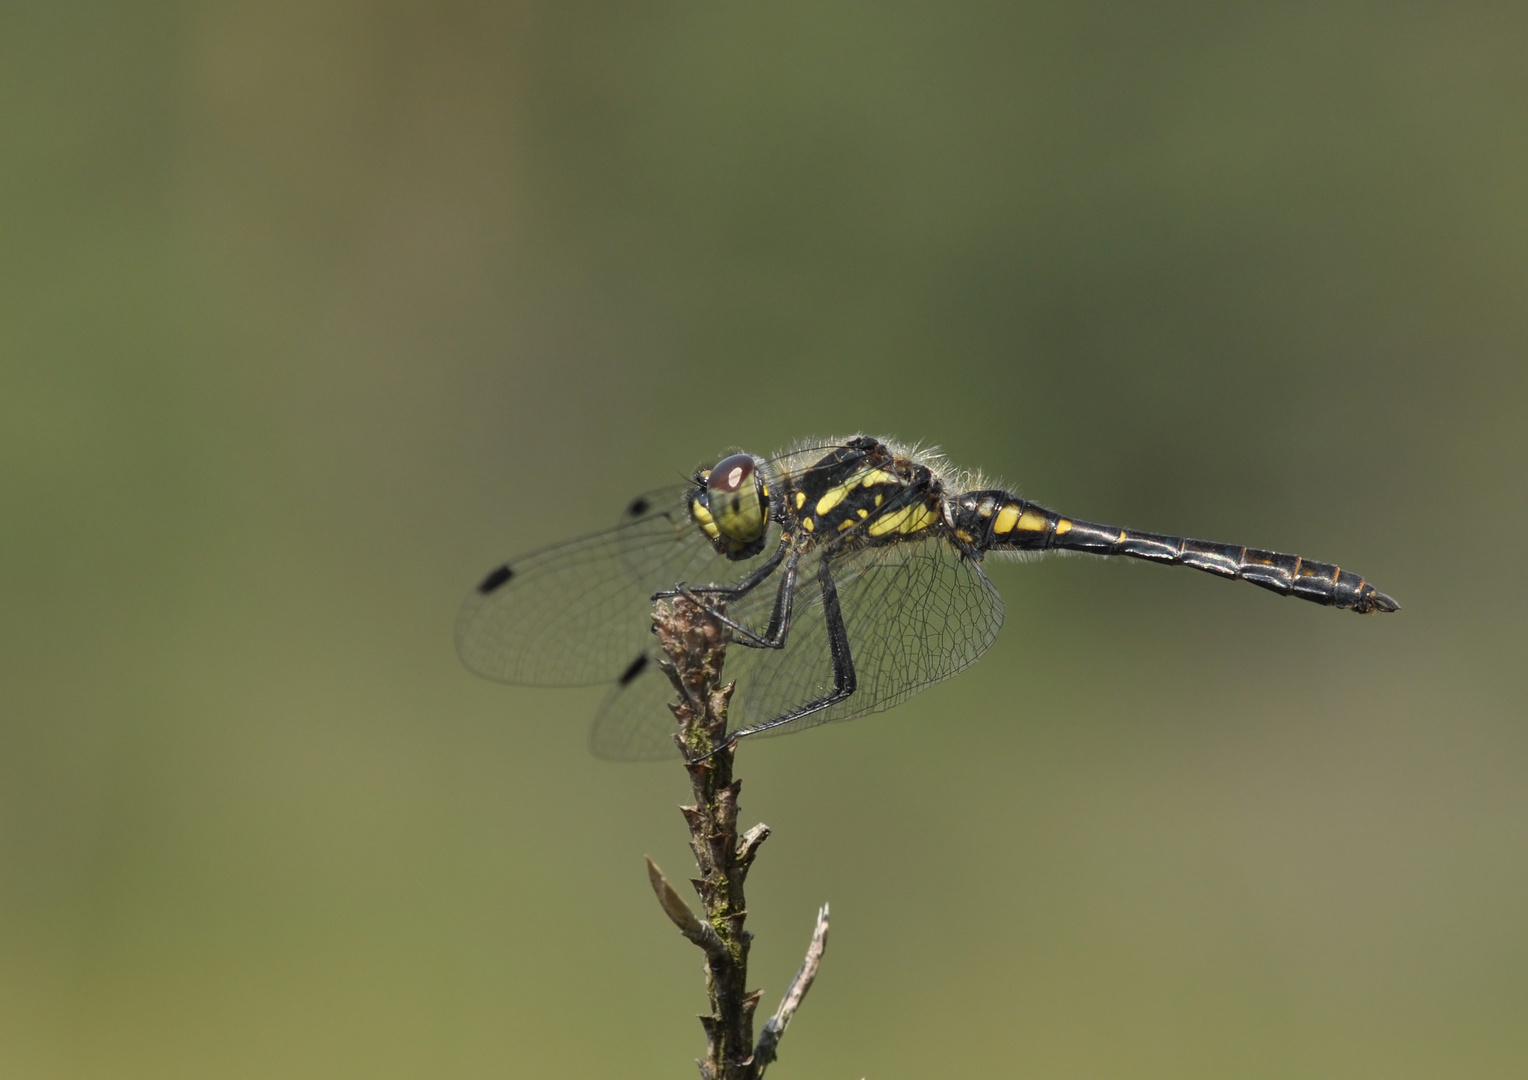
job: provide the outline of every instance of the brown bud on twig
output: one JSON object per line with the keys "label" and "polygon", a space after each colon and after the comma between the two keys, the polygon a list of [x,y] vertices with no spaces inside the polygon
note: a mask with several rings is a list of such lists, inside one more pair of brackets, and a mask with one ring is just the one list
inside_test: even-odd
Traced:
{"label": "brown bud on twig", "polygon": [[661,870],[651,858],[647,856],[646,860],[650,882],[662,908],[685,937],[703,949],[709,957],[725,955],[725,947],[714,929],[700,920],[668,882]]}

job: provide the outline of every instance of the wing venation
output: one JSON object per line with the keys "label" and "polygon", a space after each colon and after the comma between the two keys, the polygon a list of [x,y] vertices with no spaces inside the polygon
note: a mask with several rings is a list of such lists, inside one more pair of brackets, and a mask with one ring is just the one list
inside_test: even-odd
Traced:
{"label": "wing venation", "polygon": [[[979,566],[942,538],[931,537],[923,541],[862,550],[834,560],[832,565],[858,681],[858,691],[845,701],[763,734],[781,734],[882,711],[965,669],[988,649],[1002,625],[1003,601]],[[738,729],[767,721],[828,694],[834,683],[817,574],[818,552],[806,557],[799,574],[791,634],[783,650],[751,649],[734,642],[728,651],[724,675],[738,683],[730,708],[730,727]],[[614,689],[596,717],[590,745],[598,756],[619,760],[661,759],[674,755],[673,720],[666,706],[673,689],[653,662],[638,677]],[[776,594],[767,585],[731,607],[730,616],[755,629],[765,624]]]}

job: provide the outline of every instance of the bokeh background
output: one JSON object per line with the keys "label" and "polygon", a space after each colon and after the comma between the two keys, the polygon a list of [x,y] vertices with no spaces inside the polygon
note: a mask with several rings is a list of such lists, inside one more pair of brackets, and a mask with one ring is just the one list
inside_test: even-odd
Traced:
{"label": "bokeh background", "polygon": [[453,656],[451,620],[467,588],[504,557],[611,522],[628,497],[739,446],[764,453],[804,436],[865,431],[933,443],[1069,514],[1292,551],[1357,569],[1405,604],[1400,616],[1360,619],[1181,571],[1074,558],[992,568],[1009,610],[1000,642],[971,672],[886,715],[743,748],[744,814],[775,828],[750,881],[755,980],[772,1010],[827,899],[836,916],[825,966],[770,1075],[797,1077],[1521,1077],[1528,1069],[1528,717],[1523,706],[1528,350],[1528,10],[1520,4],[481,3],[468,0],[66,3],[0,6],[0,1075],[22,1078],[689,1076],[701,1047],[699,954],[672,931],[648,891],[642,855],[684,876],[681,769],[601,764],[584,747],[599,692],[517,690],[472,679]]}

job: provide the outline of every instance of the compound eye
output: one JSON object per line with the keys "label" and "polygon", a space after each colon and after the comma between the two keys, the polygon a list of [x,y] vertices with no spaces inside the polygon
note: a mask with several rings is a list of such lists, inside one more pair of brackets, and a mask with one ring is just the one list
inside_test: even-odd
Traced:
{"label": "compound eye", "polygon": [[755,462],[749,455],[739,454],[723,459],[712,468],[707,479],[707,503],[719,532],[732,544],[740,547],[753,544],[763,536],[767,523],[767,506],[762,495]]}
{"label": "compound eye", "polygon": [[745,454],[737,454],[724,459],[716,464],[710,471],[707,480],[707,486],[712,493],[725,495],[739,492],[752,477],[755,471],[755,464],[751,457]]}

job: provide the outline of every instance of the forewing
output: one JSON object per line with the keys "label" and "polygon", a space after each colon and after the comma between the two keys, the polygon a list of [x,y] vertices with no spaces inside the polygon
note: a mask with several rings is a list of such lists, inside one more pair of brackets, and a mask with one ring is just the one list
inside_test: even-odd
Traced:
{"label": "forewing", "polygon": [[521,685],[574,686],[617,681],[650,644],[651,594],[681,581],[708,582],[718,572],[735,576],[738,565],[719,557],[687,513],[688,486],[667,489],[633,501],[625,521],[616,528],[549,547],[512,561],[493,573],[461,606],[455,634],[459,656],[469,669],[488,678]]}

